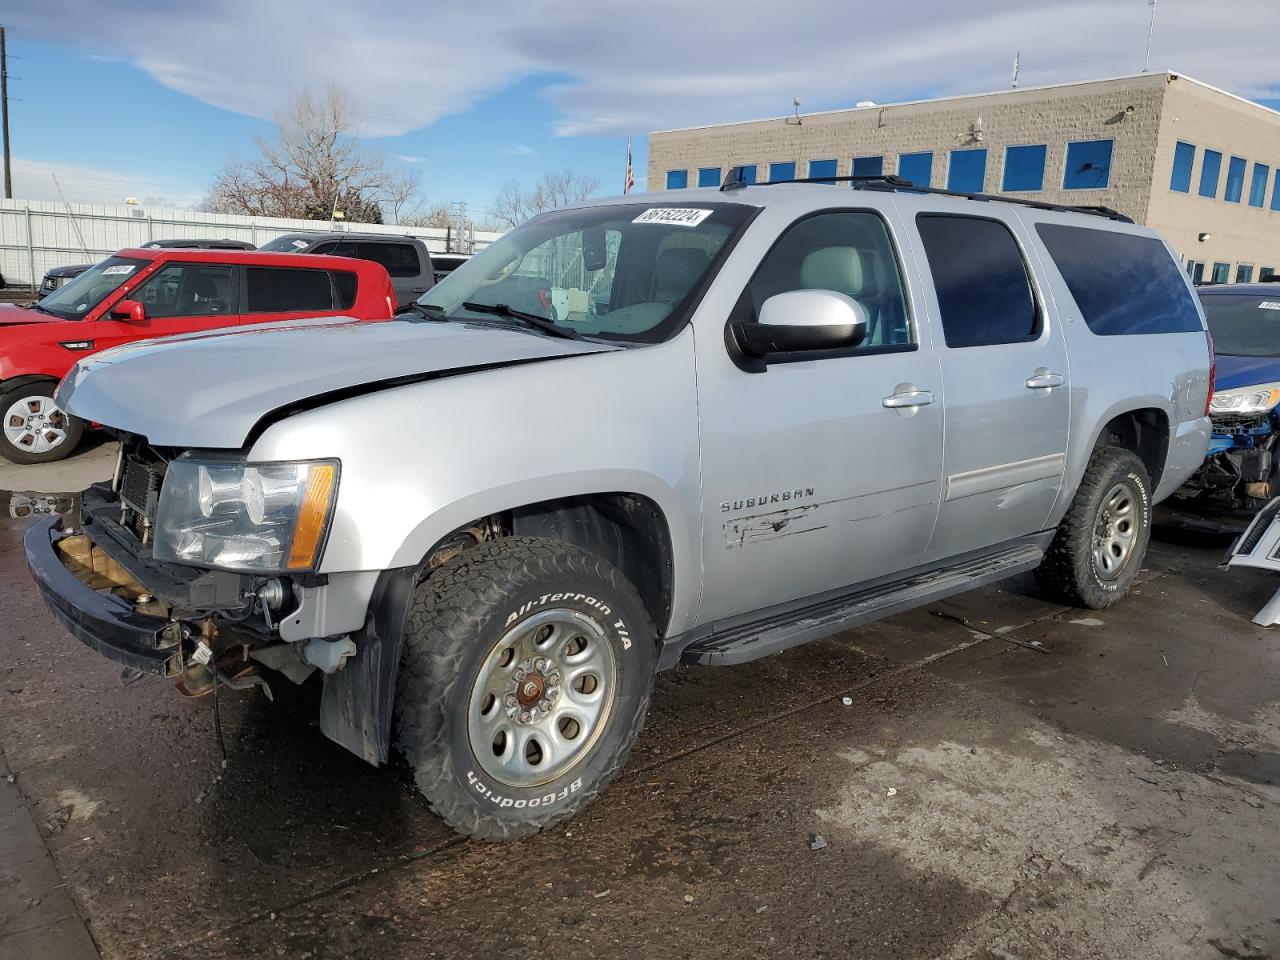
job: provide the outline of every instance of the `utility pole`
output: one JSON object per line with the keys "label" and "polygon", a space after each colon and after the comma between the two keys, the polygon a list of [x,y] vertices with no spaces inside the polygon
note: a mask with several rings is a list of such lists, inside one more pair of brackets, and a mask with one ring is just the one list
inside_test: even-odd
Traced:
{"label": "utility pole", "polygon": [[0,25],[0,126],[3,132],[3,153],[4,195],[5,199],[12,199],[11,151],[10,143],[7,80],[7,59],[5,43],[5,28]]}

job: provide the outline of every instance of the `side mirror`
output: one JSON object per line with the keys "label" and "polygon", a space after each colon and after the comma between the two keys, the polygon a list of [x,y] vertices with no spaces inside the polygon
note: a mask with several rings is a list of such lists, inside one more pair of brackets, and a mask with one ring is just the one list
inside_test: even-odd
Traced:
{"label": "side mirror", "polygon": [[866,334],[867,320],[865,309],[858,302],[843,294],[828,290],[795,290],[773,295],[762,305],[758,322],[735,324],[739,345],[745,353],[753,357],[765,358],[775,354],[807,351],[855,348],[862,342]]}
{"label": "side mirror", "polygon": [[139,301],[131,299],[122,299],[111,308],[109,315],[111,319],[140,323],[146,321],[146,313],[144,305]]}

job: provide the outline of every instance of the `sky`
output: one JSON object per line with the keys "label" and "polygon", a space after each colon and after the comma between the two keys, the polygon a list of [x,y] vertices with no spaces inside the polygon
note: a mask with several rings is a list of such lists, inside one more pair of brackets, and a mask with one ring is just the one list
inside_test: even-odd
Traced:
{"label": "sky", "polygon": [[[1021,53],[1020,87],[1134,73],[1142,69],[1151,10],[1148,0],[983,0],[904,0],[892,8],[865,0],[791,0],[781,3],[649,0],[642,5],[605,0],[491,0],[473,5],[400,0],[308,0],[304,4],[251,0],[0,0],[0,23],[8,28],[10,119],[16,198],[59,200],[80,201],[117,202],[132,196],[151,206],[197,205],[218,169],[233,158],[253,155],[255,138],[273,136],[273,117],[294,95],[336,84],[351,92],[363,122],[362,136],[397,168],[415,173],[429,202],[463,201],[481,219],[506,180],[530,186],[544,173],[569,170],[598,179],[603,194],[621,193],[628,136],[632,139],[638,188],[644,187],[648,131],[787,114],[798,97],[803,112],[1008,88],[1014,53]],[[1150,62],[1280,109],[1280,63],[1272,33],[1275,0],[1159,0]]]}

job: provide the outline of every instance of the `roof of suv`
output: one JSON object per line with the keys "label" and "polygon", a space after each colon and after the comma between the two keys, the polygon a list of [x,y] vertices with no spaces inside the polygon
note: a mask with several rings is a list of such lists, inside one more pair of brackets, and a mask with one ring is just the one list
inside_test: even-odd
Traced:
{"label": "roof of suv", "polygon": [[[719,188],[691,188],[591,199],[571,206],[582,207],[625,203],[687,206],[698,203],[732,203],[760,208],[783,207],[800,213],[850,205],[877,207],[888,198],[893,197],[933,209],[980,215],[985,204],[1037,210],[1049,214],[1065,215],[1097,225],[1121,227],[1126,231],[1154,235],[1154,231],[1133,223],[1122,215],[1104,208],[1074,207],[1023,201],[1019,198],[996,195],[956,193],[936,189],[928,191],[911,189],[888,180],[872,180],[852,186],[847,182],[834,183],[795,181],[756,184],[726,190]],[[857,198],[850,202],[851,193]]]}
{"label": "roof of suv", "polygon": [[320,254],[307,254],[305,259],[300,259],[298,254],[269,252],[256,250],[195,249],[188,248],[126,248],[116,252],[114,256],[148,260],[162,259],[191,262],[240,265],[342,270],[350,272],[385,271],[384,267],[374,261]]}
{"label": "roof of suv", "polygon": [[363,240],[402,241],[406,240],[417,241],[422,239],[406,234],[367,233],[346,231],[317,232],[303,232],[284,234],[272,239],[304,239],[310,242],[316,242],[337,239],[358,239]]}

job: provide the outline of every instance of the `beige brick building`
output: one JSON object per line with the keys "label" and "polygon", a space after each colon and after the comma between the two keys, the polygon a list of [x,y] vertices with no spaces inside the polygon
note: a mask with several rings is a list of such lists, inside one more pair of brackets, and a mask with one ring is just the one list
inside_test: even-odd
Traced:
{"label": "beige brick building", "polygon": [[1057,203],[1110,206],[1162,231],[1197,279],[1249,280],[1280,270],[1280,113],[1176,73],[1159,73],[900,104],[861,104],[855,108],[789,117],[657,132],[649,137],[648,188],[719,185],[732,167],[743,166],[748,180],[892,173],[935,186]]}

